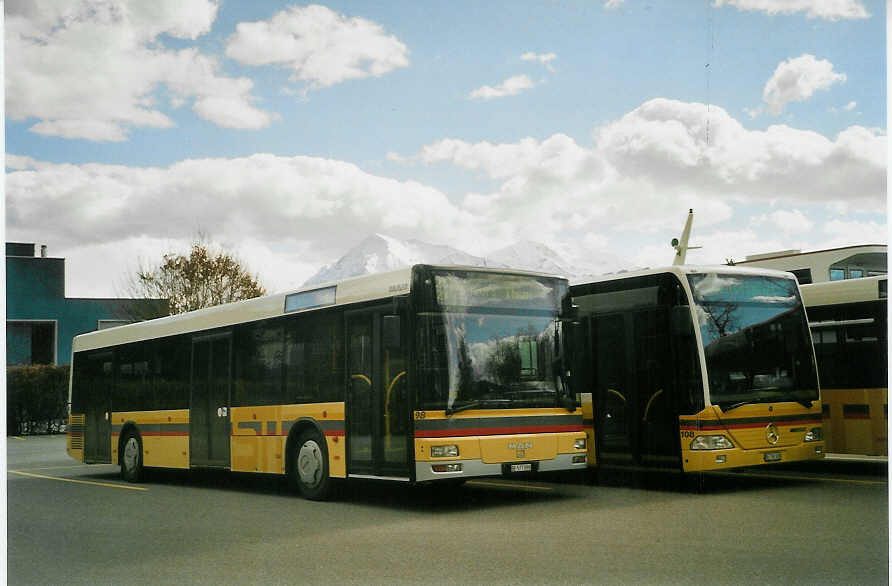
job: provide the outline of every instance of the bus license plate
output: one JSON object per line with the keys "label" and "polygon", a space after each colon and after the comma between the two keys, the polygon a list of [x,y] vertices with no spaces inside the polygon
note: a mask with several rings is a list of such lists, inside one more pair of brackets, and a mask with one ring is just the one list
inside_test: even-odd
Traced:
{"label": "bus license plate", "polygon": [[532,463],[520,463],[516,464],[510,464],[510,472],[514,473],[521,472],[532,472],[533,468]]}
{"label": "bus license plate", "polygon": [[782,456],[781,452],[770,452],[764,454],[764,462],[773,462],[780,461]]}

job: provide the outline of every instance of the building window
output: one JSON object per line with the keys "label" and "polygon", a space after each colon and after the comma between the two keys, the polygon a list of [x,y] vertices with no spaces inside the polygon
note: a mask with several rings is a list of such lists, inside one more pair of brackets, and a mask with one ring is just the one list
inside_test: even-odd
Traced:
{"label": "building window", "polygon": [[811,268],[806,268],[804,269],[799,269],[790,271],[797,279],[800,285],[810,284],[813,282],[812,277]]}
{"label": "building window", "polygon": [[863,269],[849,269],[849,273],[848,278],[860,278],[864,277],[864,273]]}
{"label": "building window", "polygon": [[7,321],[7,365],[56,364],[56,321]]}
{"label": "building window", "polygon": [[831,268],[830,271],[830,280],[832,281],[845,280],[845,269],[839,268]]}

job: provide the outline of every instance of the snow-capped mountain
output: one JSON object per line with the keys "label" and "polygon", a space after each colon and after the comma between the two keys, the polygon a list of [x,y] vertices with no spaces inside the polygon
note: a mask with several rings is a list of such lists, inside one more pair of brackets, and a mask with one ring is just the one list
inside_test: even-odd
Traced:
{"label": "snow-capped mountain", "polygon": [[380,234],[373,234],[360,242],[336,262],[325,266],[303,284],[309,285],[340,280],[345,278],[395,270],[420,263],[474,266],[484,266],[484,259],[469,254],[449,246],[426,243],[418,240],[401,240]]}
{"label": "snow-capped mountain", "polygon": [[496,266],[501,265],[516,268],[564,276],[571,274],[573,271],[568,262],[555,251],[541,243],[524,240],[492,252],[486,255],[487,261],[493,262]]}
{"label": "snow-capped mountain", "polygon": [[530,241],[522,241],[492,252],[482,257],[472,255],[451,246],[432,244],[416,240],[402,240],[380,234],[373,234],[359,243],[336,262],[325,266],[305,282],[304,286],[334,281],[351,277],[400,269],[419,263],[449,265],[508,267],[565,276],[573,282],[584,282],[587,278],[613,271],[632,268],[632,264],[614,255],[607,253],[599,254],[596,259],[586,260],[583,266],[569,262],[560,254],[543,244]]}

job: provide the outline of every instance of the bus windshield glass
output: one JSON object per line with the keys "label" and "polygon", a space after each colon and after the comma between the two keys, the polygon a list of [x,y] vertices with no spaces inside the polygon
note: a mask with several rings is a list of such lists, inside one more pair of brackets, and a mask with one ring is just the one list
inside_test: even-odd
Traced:
{"label": "bus windshield glass", "polygon": [[564,392],[563,381],[559,378],[561,355],[561,324],[559,317],[562,298],[567,294],[567,283],[561,279],[467,271],[438,271],[432,273],[432,310],[419,313],[420,407],[427,410],[444,409],[448,414],[467,409],[481,409],[556,406]]}
{"label": "bus windshield glass", "polygon": [[745,404],[788,401],[795,401],[807,405],[818,399],[817,377],[805,314],[794,279],[770,276],[709,273],[688,275],[694,298],[696,317],[703,341],[711,402],[726,411]]}

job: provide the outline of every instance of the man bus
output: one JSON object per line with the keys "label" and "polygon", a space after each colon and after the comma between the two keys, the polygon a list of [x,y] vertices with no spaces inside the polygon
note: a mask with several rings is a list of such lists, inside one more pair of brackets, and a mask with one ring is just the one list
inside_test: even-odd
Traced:
{"label": "man bus", "polygon": [[599,465],[666,468],[690,472],[823,458],[821,406],[813,347],[797,283],[791,274],[778,271],[680,266],[619,274],[571,287],[572,302],[577,308],[575,387],[582,395],[591,466]]}
{"label": "man bus", "polygon": [[306,498],[324,499],[335,478],[372,478],[415,483],[456,482],[475,477],[586,468],[586,440],[581,413],[568,387],[562,306],[567,306],[567,280],[529,272],[417,265],[407,270],[356,278],[296,292],[263,297],[78,336],[74,339],[70,389],[69,455],[82,462],[119,464],[125,480],[139,481],[145,468],[218,468],[241,472],[285,474]]}

